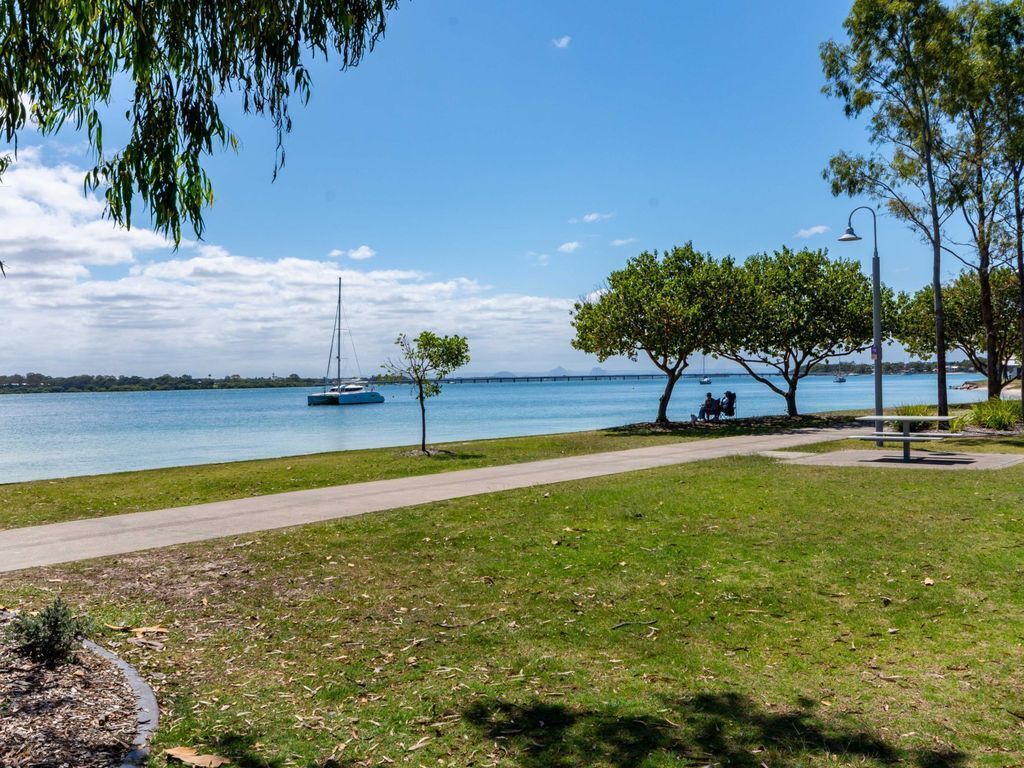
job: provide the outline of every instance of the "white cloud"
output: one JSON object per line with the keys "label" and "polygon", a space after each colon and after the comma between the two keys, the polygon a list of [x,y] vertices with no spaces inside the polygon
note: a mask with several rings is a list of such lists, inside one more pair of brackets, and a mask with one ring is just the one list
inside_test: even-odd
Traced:
{"label": "white cloud", "polygon": [[83,194],[84,171],[67,164],[45,166],[36,147],[20,150],[17,162],[5,173],[0,193],[0,258],[16,273],[28,264],[35,270],[44,262],[68,265],[73,270],[84,265],[109,265],[130,263],[137,252],[168,248],[169,244],[165,238],[145,228],[125,230],[102,218],[103,204],[97,196]]}
{"label": "white cloud", "polygon": [[610,242],[610,245],[614,247],[619,247],[631,244],[638,241],[636,237],[627,237],[629,238],[615,239]]}
{"label": "white cloud", "polygon": [[572,39],[571,36],[565,35],[558,38],[553,39],[552,44],[555,48],[560,49],[566,49],[570,44]]}
{"label": "white cloud", "polygon": [[557,250],[562,253],[572,253],[578,250],[583,245],[577,241],[569,241],[571,242],[566,242],[558,246]]}
{"label": "white cloud", "polygon": [[347,250],[347,254],[350,259],[360,261],[369,259],[376,255],[376,251],[367,245],[364,244],[354,249]]}
{"label": "white cloud", "polygon": [[[36,370],[58,375],[80,372],[154,375],[166,372],[198,375],[320,373],[330,340],[338,275],[342,277],[347,311],[365,373],[371,373],[392,352],[396,334],[430,328],[443,333],[457,332],[469,336],[475,370],[497,370],[514,364],[525,369],[543,369],[581,359],[571,348],[570,299],[498,291],[469,276],[437,278],[422,270],[368,269],[353,263],[339,269],[337,263],[318,258],[251,258],[214,243],[185,243],[176,253],[163,238],[144,228],[123,232],[102,219],[101,201],[81,194],[84,170],[64,165],[48,166],[24,152],[0,189],[0,257],[8,266],[8,277],[2,284],[4,333],[0,334],[0,358],[5,372]],[[370,246],[359,246],[340,255],[366,254]]]}
{"label": "white cloud", "polygon": [[612,218],[614,216],[614,212],[603,213],[599,212],[591,212],[579,217],[569,218],[568,223],[572,224],[581,223],[594,223]]}
{"label": "white cloud", "polygon": [[797,238],[804,239],[823,234],[831,229],[825,225],[815,225],[808,228],[799,230],[794,236]]}
{"label": "white cloud", "polygon": [[343,250],[336,248],[331,250],[328,254],[328,258],[338,258],[345,256],[353,260],[361,261],[369,259],[376,255],[377,252],[369,246],[364,244],[352,249]]}

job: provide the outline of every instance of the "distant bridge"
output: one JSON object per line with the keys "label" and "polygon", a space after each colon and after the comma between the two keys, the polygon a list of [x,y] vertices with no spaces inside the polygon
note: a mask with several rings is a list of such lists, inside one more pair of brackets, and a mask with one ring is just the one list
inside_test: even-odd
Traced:
{"label": "distant bridge", "polygon": [[[645,373],[643,374],[604,374],[582,375],[547,375],[525,376],[475,376],[451,377],[443,379],[441,383],[450,384],[504,383],[604,381],[621,380],[650,380],[665,379],[665,373]],[[373,382],[377,385],[392,384],[412,384],[411,380],[402,381],[390,379],[379,379]],[[699,378],[702,374],[684,374],[683,378]],[[735,374],[706,374],[710,376],[721,377]]]}

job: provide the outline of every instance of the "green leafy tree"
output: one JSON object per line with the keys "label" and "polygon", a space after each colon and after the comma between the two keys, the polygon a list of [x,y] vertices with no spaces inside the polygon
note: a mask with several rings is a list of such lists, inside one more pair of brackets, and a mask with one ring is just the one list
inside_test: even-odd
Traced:
{"label": "green leafy tree", "polygon": [[1020,309],[1018,320],[1019,347],[1015,353],[1024,365],[1024,2],[1020,0],[1009,0],[1005,2],[984,2],[977,35],[981,56],[991,63],[991,95],[995,102],[1002,128],[1000,146],[1002,164],[1008,177],[1010,192],[1007,199],[1005,218],[1010,231],[1010,248],[1018,278],[1018,305]]}
{"label": "green leafy tree", "polygon": [[[1020,344],[1018,319],[1020,314],[1019,279],[1014,269],[1002,267],[992,270],[990,277],[995,333],[995,352],[988,350],[988,332],[981,318],[981,287],[979,277],[974,271],[964,271],[954,280],[945,285],[947,325],[947,341],[950,349],[961,350],[978,373],[998,382],[996,392],[989,391],[989,397],[998,397],[1002,389],[1018,376],[1011,375],[1009,361],[1016,353]],[[897,302],[896,338],[913,356],[927,359],[933,353],[929,329],[933,322],[932,290],[930,284],[912,295],[901,293]]]}
{"label": "green leafy tree", "polygon": [[841,152],[833,157],[824,173],[835,195],[866,195],[884,204],[891,214],[907,224],[931,246],[935,312],[934,344],[938,361],[937,401],[940,415],[949,413],[945,376],[945,337],[941,282],[943,226],[953,211],[942,161],[944,116],[940,104],[956,27],[952,13],[938,0],[856,0],[844,24],[849,42],[827,41],[820,49],[826,83],[823,92],[840,100],[848,117],[867,115],[869,139],[875,150],[868,155]]}
{"label": "green leafy tree", "polygon": [[[738,363],[755,379],[784,397],[789,416],[798,416],[797,395],[799,381],[811,373],[813,368],[828,359],[866,350],[873,337],[871,284],[855,261],[829,259],[825,250],[793,250],[784,248],[773,253],[751,256],[736,273],[738,302],[732,311],[729,332],[715,350],[720,356]],[[883,307],[891,307],[891,293],[885,290]],[[766,370],[782,377],[782,386],[770,377]]]}
{"label": "green leafy tree", "polygon": [[633,361],[642,353],[667,376],[666,386],[660,398],[656,422],[668,423],[667,411],[673,390],[694,352],[708,348],[719,337],[724,316],[730,312],[731,271],[735,271],[731,261],[716,262],[709,254],[699,253],[688,243],[661,254],[645,251],[629,260],[625,267],[610,274],[605,288],[590,298],[575,303],[572,321],[576,334],[572,343],[575,348],[597,356],[602,362],[613,356],[624,356]]}
{"label": "green leafy tree", "polygon": [[[0,0],[0,136],[14,144],[27,126],[49,135],[68,125],[84,131],[97,162],[86,178],[87,189],[105,188],[107,212],[119,223],[131,226],[133,198],[138,196],[151,211],[154,227],[180,241],[183,219],[201,236],[203,229],[202,209],[213,201],[213,189],[201,161],[217,147],[238,145],[221,117],[220,100],[227,93],[239,94],[245,111],[270,116],[278,137],[274,176],[284,163],[283,135],[293,127],[288,105],[294,96],[305,102],[311,94],[310,59],[335,56],[342,70],[355,65],[384,33],[386,11],[395,8],[398,0],[273,0],[269,2],[208,0],[122,3],[111,0],[74,4],[58,0]],[[129,137],[115,153],[105,153],[103,122],[123,113],[110,102],[125,77],[132,93],[125,112]],[[0,156],[0,175],[12,158]]]}
{"label": "green leafy tree", "polygon": [[426,399],[440,394],[442,380],[456,370],[470,362],[468,340],[459,335],[441,336],[429,331],[424,331],[411,340],[404,333],[398,336],[395,343],[400,349],[400,359],[388,360],[383,366],[387,374],[412,384],[412,390],[419,403],[421,414],[421,451],[426,454]]}
{"label": "green leafy tree", "polygon": [[[1005,65],[997,31],[1002,13],[992,3],[971,0],[954,8],[956,34],[947,58],[947,75],[943,82],[941,105],[947,117],[946,145],[940,154],[950,181],[949,188],[952,203],[961,214],[968,236],[963,244],[946,237],[946,249],[976,273],[979,292],[977,306],[984,331],[983,357],[998,360],[997,318],[991,273],[1003,260],[1010,236],[1004,212],[1012,189],[1010,174],[1002,159],[1007,129],[998,84]],[[987,389],[990,397],[997,397],[1002,389],[999,366],[987,366]]]}

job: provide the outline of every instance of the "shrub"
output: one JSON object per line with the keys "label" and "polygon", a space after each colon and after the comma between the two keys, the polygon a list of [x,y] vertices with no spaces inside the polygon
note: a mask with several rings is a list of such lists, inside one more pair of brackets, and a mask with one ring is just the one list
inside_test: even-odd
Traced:
{"label": "shrub", "polygon": [[[934,415],[932,407],[927,405],[905,405],[898,405],[894,410],[896,415],[903,416],[929,416]],[[926,421],[909,423],[909,432],[925,431],[934,428],[934,424]],[[901,432],[903,428],[902,422],[893,422],[888,426],[897,432]]]}
{"label": "shrub", "polygon": [[980,402],[972,405],[970,410],[957,420],[954,425],[955,430],[972,425],[1001,431],[1012,430],[1022,419],[1022,403],[1018,400],[1003,400],[995,398]]}
{"label": "shrub", "polygon": [[65,601],[58,598],[36,615],[18,614],[8,630],[8,635],[18,653],[49,668],[76,661],[76,651],[82,638],[86,636],[91,625],[87,617],[75,615]]}

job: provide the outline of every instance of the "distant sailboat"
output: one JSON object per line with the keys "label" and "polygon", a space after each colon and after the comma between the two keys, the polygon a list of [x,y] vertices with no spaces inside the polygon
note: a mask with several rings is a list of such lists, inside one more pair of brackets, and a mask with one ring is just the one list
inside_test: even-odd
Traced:
{"label": "distant sailboat", "polygon": [[[365,380],[360,378],[341,379],[342,318],[347,321],[342,302],[342,294],[341,278],[338,279],[338,301],[336,311],[335,325],[331,345],[331,354],[328,359],[328,365],[323,392],[307,395],[308,406],[371,404],[385,402],[385,398]],[[336,360],[336,376],[334,386],[328,386],[332,356]],[[347,326],[345,329],[351,341],[351,331]],[[352,340],[353,356],[355,356],[355,346]],[[358,361],[356,357],[357,371]]]}
{"label": "distant sailboat", "polygon": [[846,377],[843,372],[842,365],[840,365],[839,370],[833,379],[833,383],[846,383]]}
{"label": "distant sailboat", "polygon": [[711,377],[707,375],[706,370],[706,355],[702,355],[702,374],[698,382],[702,385],[707,385],[712,383]]}

